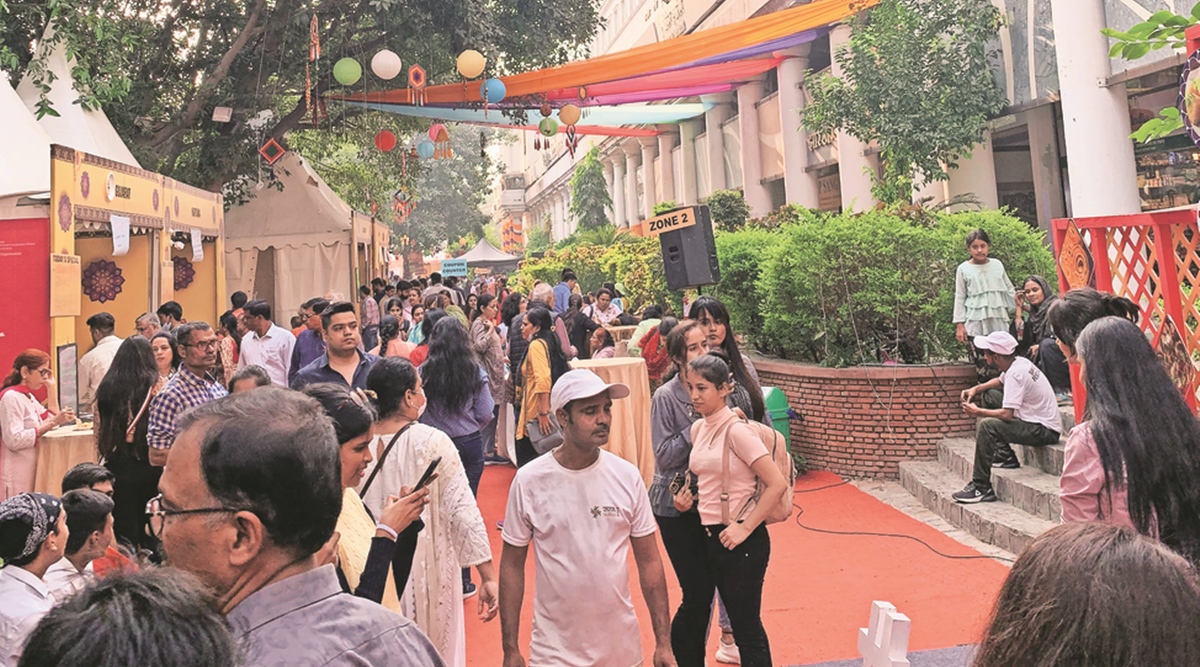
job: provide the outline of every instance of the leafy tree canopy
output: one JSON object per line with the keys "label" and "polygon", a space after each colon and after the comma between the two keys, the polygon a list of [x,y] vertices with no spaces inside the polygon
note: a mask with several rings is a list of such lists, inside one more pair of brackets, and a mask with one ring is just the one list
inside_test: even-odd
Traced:
{"label": "leafy tree canopy", "polygon": [[597,146],[592,148],[576,166],[570,182],[572,198],[569,212],[577,219],[579,230],[593,230],[612,226],[607,213],[613,205],[604,176],[604,168],[599,159],[600,148]]}
{"label": "leafy tree canopy", "polygon": [[986,121],[1001,112],[1007,103],[989,66],[1003,15],[989,0],[883,0],[878,6],[853,18],[853,31],[849,42],[834,55],[846,75],[841,79],[830,74],[811,80],[810,89],[814,102],[804,111],[803,123],[812,132],[829,132],[840,128],[863,141],[879,144],[884,169],[875,181],[874,196],[887,203],[908,202],[912,196],[914,175],[919,173],[932,180],[947,180],[947,170],[982,140]]}

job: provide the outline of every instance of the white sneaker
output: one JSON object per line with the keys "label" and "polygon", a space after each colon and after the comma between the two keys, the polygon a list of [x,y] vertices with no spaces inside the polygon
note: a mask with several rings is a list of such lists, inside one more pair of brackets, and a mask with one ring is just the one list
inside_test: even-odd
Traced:
{"label": "white sneaker", "polygon": [[727,643],[719,640],[719,647],[715,655],[716,660],[721,663],[728,664],[740,664],[740,651],[735,643]]}

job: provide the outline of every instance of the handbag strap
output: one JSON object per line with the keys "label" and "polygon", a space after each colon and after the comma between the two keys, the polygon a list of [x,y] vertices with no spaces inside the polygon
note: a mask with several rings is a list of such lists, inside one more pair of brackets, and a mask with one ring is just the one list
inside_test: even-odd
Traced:
{"label": "handbag strap", "polygon": [[729,433],[734,421],[731,421],[722,432],[722,465],[720,501],[722,518],[722,523],[727,526],[731,525],[732,518],[730,514],[729,504],[730,498],[728,491],[729,481],[729,472],[731,449],[729,446]]}
{"label": "handbag strap", "polygon": [[152,399],[156,394],[157,381],[151,385],[143,402],[139,410],[128,423],[125,438],[126,443],[133,443],[138,423],[146,412]]}
{"label": "handbag strap", "polygon": [[382,469],[387,457],[401,436],[412,426],[417,422],[410,422],[404,426],[394,435],[385,449],[380,455],[377,464],[364,484],[360,493],[360,497],[365,497],[371,485],[376,477]]}

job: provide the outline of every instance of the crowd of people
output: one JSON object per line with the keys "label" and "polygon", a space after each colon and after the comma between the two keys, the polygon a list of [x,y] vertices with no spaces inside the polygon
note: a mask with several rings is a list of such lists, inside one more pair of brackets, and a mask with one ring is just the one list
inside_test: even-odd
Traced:
{"label": "crowd of people", "polygon": [[[652,665],[704,666],[715,607],[718,663],[774,665],[761,604],[772,544],[767,525],[789,484],[754,424],[770,424],[758,375],[721,300],[702,295],[676,318],[664,303],[627,312],[616,284],[586,294],[569,268],[556,285],[538,282],[527,296],[509,289],[502,276],[460,286],[454,278],[363,285],[357,305],[332,294],[301,303],[291,331],[274,323],[272,305],[236,292],[216,329],[171,303],[136,319],[137,334],[121,341],[107,312],[88,319],[94,346],[80,361],[80,412],[94,415],[99,463],[82,463],[66,473],[59,498],[33,491],[33,468],[40,436],[76,416],[58,405],[48,354],[32,349],[17,357],[0,393],[0,665],[466,665],[465,599],[483,622],[500,619],[504,665],[643,665],[628,564],[632,554],[655,639]],[[1177,621],[1200,620],[1200,493],[1191,481],[1200,469],[1200,425],[1136,324],[1139,310],[1130,301],[1084,288],[1059,296],[1037,275],[1013,291],[982,232],[972,232],[955,302],[961,338],[994,374],[962,394],[964,411],[979,417],[974,477],[957,501],[992,501],[991,467],[1020,465],[1010,446],[1058,443],[1068,364],[1078,364],[1088,396],[1088,418],[1068,434],[1062,484],[1063,526],[1040,537],[1019,559],[1003,589],[974,662],[980,667],[1038,664],[1186,664],[1196,643],[1189,632],[1162,631],[1162,608],[1144,593],[1170,600]],[[654,475],[647,489],[636,466],[608,452],[614,402],[629,400],[631,390],[570,362],[619,354],[645,358],[654,391],[650,407]],[[494,555],[476,497],[486,464],[517,464],[500,526],[504,552]],[[522,647],[521,619],[529,548],[536,554],[532,638]],[[682,595],[672,614],[657,534]],[[638,326],[618,352],[613,326]]]}

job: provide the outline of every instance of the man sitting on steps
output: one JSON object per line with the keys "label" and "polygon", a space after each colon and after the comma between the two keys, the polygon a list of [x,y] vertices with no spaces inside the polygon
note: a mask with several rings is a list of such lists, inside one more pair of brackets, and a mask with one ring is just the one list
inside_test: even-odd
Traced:
{"label": "man sitting on steps", "polygon": [[961,396],[963,408],[967,414],[978,417],[973,478],[962,491],[953,494],[954,500],[960,503],[993,502],[997,500],[991,484],[991,469],[994,462],[1004,468],[1018,468],[1020,464],[1010,445],[1044,446],[1058,442],[1062,428],[1061,418],[1053,388],[1043,373],[1026,358],[1016,356],[1017,340],[1007,332],[1000,331],[974,338],[974,344],[983,354],[987,365],[1002,371],[999,377],[964,391]]}

